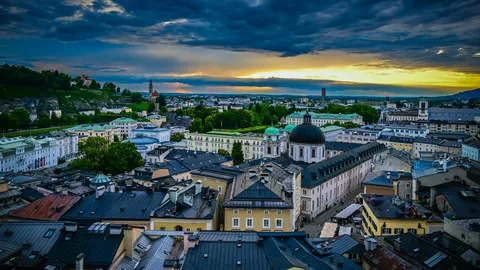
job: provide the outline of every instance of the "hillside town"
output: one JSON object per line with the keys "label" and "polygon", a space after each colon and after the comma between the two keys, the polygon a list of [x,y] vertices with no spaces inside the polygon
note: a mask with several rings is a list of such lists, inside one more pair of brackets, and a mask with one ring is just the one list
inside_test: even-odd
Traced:
{"label": "hillside town", "polygon": [[[480,110],[478,102],[468,109],[469,100],[463,100],[464,107],[450,107],[452,101],[438,102],[421,97],[395,101],[327,98],[327,89],[323,88],[320,97],[263,96],[165,95],[155,90],[152,80],[141,102],[153,104],[149,110],[140,110],[131,102],[87,110],[77,110],[77,114],[92,117],[108,116],[109,121],[81,123],[33,134],[27,129],[18,137],[18,130],[6,133],[0,140],[0,269],[7,269],[287,269],[480,269]],[[73,114],[52,106],[48,109],[49,120]],[[90,86],[93,79],[82,75],[83,85]]]}

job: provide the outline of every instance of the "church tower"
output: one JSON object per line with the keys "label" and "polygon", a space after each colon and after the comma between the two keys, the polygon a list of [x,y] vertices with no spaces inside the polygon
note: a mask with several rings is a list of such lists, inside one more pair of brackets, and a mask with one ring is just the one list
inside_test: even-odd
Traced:
{"label": "church tower", "polygon": [[150,78],[149,85],[149,100],[151,100],[153,92],[153,83],[151,79]]}
{"label": "church tower", "polygon": [[428,100],[425,98],[420,98],[419,101],[418,116],[418,120],[427,120],[429,119],[428,106]]}

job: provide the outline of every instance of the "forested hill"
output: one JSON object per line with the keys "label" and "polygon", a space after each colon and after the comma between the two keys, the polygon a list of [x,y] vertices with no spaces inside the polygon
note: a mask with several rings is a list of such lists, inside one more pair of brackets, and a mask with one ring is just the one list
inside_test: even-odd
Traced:
{"label": "forested hill", "polygon": [[[73,90],[77,89],[77,86],[71,84],[73,78],[69,75],[55,70],[46,70],[39,72],[30,69],[23,66],[3,64],[0,68],[0,99],[8,99],[30,97],[56,97],[56,90]],[[96,82],[92,84],[91,89],[100,89],[100,85]],[[74,81],[78,82],[82,79],[78,77]],[[83,83],[77,83],[77,85],[83,85]]]}

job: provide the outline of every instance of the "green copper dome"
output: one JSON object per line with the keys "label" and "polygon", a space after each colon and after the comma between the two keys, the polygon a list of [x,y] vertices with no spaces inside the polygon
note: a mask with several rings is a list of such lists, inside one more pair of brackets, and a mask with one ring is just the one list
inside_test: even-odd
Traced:
{"label": "green copper dome", "polygon": [[280,133],[278,129],[276,127],[272,126],[270,127],[269,127],[265,130],[264,134],[266,135],[275,136],[280,135]]}
{"label": "green copper dome", "polygon": [[286,125],[284,129],[285,129],[286,132],[291,133],[292,131],[295,127],[295,125],[293,124],[290,124]]}

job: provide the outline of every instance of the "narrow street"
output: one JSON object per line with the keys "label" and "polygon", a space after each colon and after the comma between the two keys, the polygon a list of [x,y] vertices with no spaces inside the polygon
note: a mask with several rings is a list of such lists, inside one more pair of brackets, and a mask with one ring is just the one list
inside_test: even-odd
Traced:
{"label": "narrow street", "polygon": [[355,191],[347,197],[344,204],[337,204],[337,205],[330,208],[330,209],[316,217],[314,222],[310,223],[304,223],[304,229],[307,234],[311,237],[318,237],[322,229],[324,223],[331,220],[331,216],[332,218],[337,212],[335,211],[345,208],[349,205],[354,201],[355,197],[363,191],[363,187]]}

